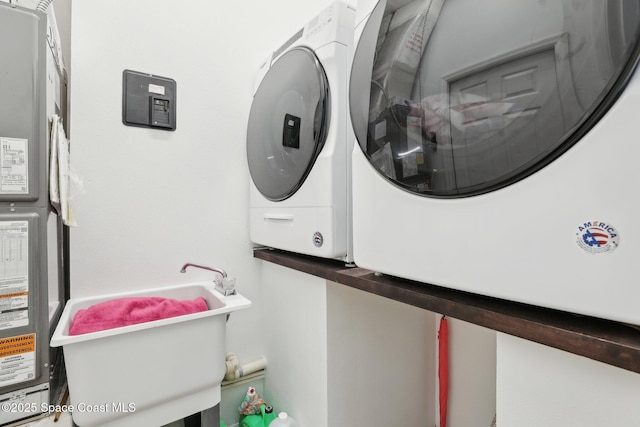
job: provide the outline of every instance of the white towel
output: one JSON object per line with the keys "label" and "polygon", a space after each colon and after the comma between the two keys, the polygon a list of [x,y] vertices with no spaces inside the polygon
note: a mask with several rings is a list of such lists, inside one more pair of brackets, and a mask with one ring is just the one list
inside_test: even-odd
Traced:
{"label": "white towel", "polygon": [[69,146],[69,142],[66,137],[62,123],[62,119],[58,115],[53,115],[51,121],[50,168],[50,200],[53,207],[62,218],[65,225],[70,226],[77,226],[71,203],[70,184],[73,174],[70,165]]}

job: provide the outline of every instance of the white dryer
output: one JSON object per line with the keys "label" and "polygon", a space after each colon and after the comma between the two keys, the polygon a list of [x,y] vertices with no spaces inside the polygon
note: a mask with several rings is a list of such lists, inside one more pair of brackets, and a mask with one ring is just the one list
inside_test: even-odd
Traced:
{"label": "white dryer", "polygon": [[333,3],[273,53],[260,69],[250,113],[247,135],[247,157],[251,177],[250,200],[250,237],[254,243],[299,253],[351,262],[350,197],[350,160],[354,139],[348,111],[348,79],[353,51],[354,7],[344,2],[338,1]]}
{"label": "white dryer", "polygon": [[552,2],[522,0],[517,2],[460,0],[381,0],[368,12],[357,7],[361,17],[371,12],[356,47],[350,85],[350,108],[357,141],[353,155],[354,260],[358,266],[405,278],[475,293],[640,325],[640,202],[638,198],[640,146],[636,124],[640,107],[640,74],[636,71],[639,53],[640,1],[561,0]]}

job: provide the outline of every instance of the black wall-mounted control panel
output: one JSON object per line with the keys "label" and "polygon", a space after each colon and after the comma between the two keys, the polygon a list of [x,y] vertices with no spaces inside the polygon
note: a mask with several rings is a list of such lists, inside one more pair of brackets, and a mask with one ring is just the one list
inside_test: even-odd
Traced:
{"label": "black wall-mounted control panel", "polygon": [[148,127],[163,130],[176,130],[176,84],[175,80],[146,73],[128,70],[123,70],[123,124],[131,126]]}

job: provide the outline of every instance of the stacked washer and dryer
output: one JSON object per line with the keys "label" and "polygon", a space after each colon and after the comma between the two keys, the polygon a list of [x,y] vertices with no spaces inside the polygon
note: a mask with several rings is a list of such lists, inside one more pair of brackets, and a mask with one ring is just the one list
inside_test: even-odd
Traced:
{"label": "stacked washer and dryer", "polygon": [[[356,19],[352,8],[337,2],[282,46],[263,66],[250,115],[247,145],[251,178],[251,238],[255,243],[300,253],[355,262],[358,266],[391,275],[479,294],[640,325],[640,287],[636,286],[640,236],[635,167],[640,151],[635,139],[635,110],[640,101],[640,75],[636,72],[640,49],[640,1],[563,0],[556,2],[475,2],[471,0],[359,0]],[[355,33],[351,79],[347,66]],[[348,210],[353,209],[352,235]],[[357,142],[352,151],[351,128]]]}
{"label": "stacked washer and dryer", "polygon": [[344,2],[338,0],[329,6],[269,56],[260,68],[250,113],[247,135],[247,158],[251,177],[250,200],[250,238],[256,244],[314,256],[351,262],[350,175],[353,135],[347,107],[348,76],[351,65],[355,8]]}

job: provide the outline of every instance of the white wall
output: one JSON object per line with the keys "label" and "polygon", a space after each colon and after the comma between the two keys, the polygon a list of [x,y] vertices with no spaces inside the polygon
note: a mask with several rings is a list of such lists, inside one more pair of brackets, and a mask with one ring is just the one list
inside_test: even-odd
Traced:
{"label": "white wall", "polygon": [[504,334],[497,334],[497,425],[501,427],[590,427],[613,426],[640,426],[640,375],[576,355]]}
{"label": "white wall", "polygon": [[[241,360],[251,360],[261,355],[262,341],[260,334],[251,333],[260,322],[261,298],[257,261],[253,260],[248,233],[248,174],[245,157],[246,126],[255,71],[269,51],[277,47],[324,5],[320,1],[232,2],[145,0],[73,1],[71,13],[72,84],[71,103],[71,123],[72,162],[84,181],[85,193],[74,200],[79,227],[71,232],[71,297],[78,297],[213,278],[211,273],[195,270],[179,275],[181,264],[188,261],[221,267],[236,277],[239,291],[255,302],[254,309],[233,315],[229,325],[228,349],[237,353]],[[170,132],[123,126],[121,116],[122,73],[125,68],[172,78],[177,81],[177,131]]]}
{"label": "white wall", "polygon": [[264,398],[279,411],[286,411],[304,427],[425,425],[435,418],[435,315],[424,310],[351,288],[281,266],[266,262],[262,265],[262,284],[264,291],[264,319],[265,355],[268,363]]}
{"label": "white wall", "polygon": [[[72,161],[85,183],[85,193],[74,200],[79,227],[72,230],[71,268],[72,298],[212,278],[211,273],[195,270],[179,275],[180,265],[189,261],[222,267],[237,278],[237,289],[254,302],[253,309],[233,314],[229,323],[227,350],[235,352],[243,363],[265,354],[264,344],[278,343],[264,336],[262,313],[273,309],[269,300],[262,300],[260,262],[253,259],[248,232],[248,173],[245,154],[245,134],[255,72],[268,53],[278,47],[331,1],[299,0],[277,0],[270,2],[226,2],[194,1],[188,3],[162,0],[73,1],[71,12],[71,122]],[[177,83],[177,131],[167,132],[123,126],[121,118],[122,71],[126,68],[176,79]],[[274,403],[288,399],[286,376],[277,375],[279,365],[291,370],[286,358],[270,359],[270,371],[285,382],[274,385],[274,392],[284,390]],[[308,365],[296,358],[292,369],[305,370]],[[273,331],[288,336],[288,330],[279,326]],[[315,400],[303,395],[299,398],[314,406]],[[326,382],[326,375],[320,372],[319,382]],[[302,404],[294,406],[302,412],[306,409]],[[318,389],[326,401],[326,390]],[[309,381],[310,387],[316,387],[317,381]],[[222,402],[228,406],[240,402]]]}
{"label": "white wall", "polygon": [[332,282],[327,282],[328,390],[328,405],[329,418],[327,426],[431,426],[436,413],[435,376],[435,315],[427,311],[408,305]]}
{"label": "white wall", "polygon": [[496,400],[496,332],[467,322],[451,318],[447,318],[449,333],[449,393],[447,417],[447,425],[451,427],[489,427],[495,414]]}
{"label": "white wall", "polygon": [[262,266],[262,284],[264,291],[264,323],[255,332],[264,334],[267,365],[265,388],[265,399],[278,411],[286,411],[304,427],[327,427],[327,421],[327,301],[326,280],[270,263],[264,262]]}

